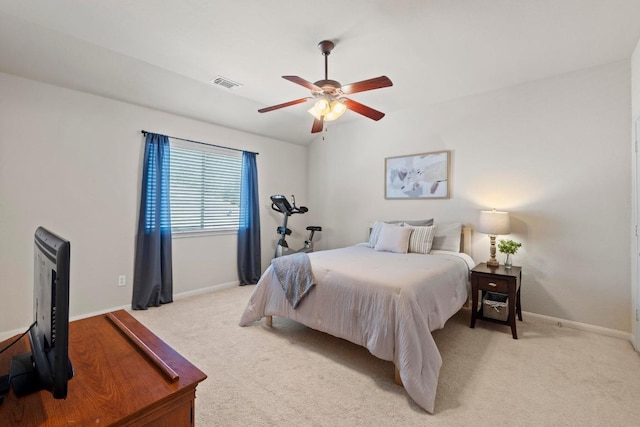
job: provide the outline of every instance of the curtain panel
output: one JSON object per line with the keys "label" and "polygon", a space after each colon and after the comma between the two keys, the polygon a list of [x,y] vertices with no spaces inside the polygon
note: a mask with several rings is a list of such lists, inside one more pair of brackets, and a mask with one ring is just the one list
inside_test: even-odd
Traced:
{"label": "curtain panel", "polygon": [[247,152],[243,152],[239,223],[238,234],[237,261],[238,276],[240,285],[256,284],[261,276],[261,253],[258,178],[256,160],[256,153]]}
{"label": "curtain panel", "polygon": [[136,248],[132,303],[132,309],[146,309],[150,306],[158,306],[162,304],[173,302],[172,266],[171,225],[169,190],[169,171],[170,151],[169,138],[164,135],[146,133],[144,161]]}

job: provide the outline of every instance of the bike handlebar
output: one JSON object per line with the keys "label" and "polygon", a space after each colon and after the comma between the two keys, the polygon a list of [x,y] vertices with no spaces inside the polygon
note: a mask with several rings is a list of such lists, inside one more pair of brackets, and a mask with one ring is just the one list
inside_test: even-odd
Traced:
{"label": "bike handlebar", "polygon": [[292,199],[294,202],[292,206],[284,196],[280,195],[271,196],[272,203],[271,208],[276,211],[283,214],[287,215],[298,214],[303,214],[309,211],[304,205],[299,207],[295,206],[295,199],[292,195]]}
{"label": "bike handlebar", "polygon": [[288,213],[289,215],[294,214],[303,214],[307,212],[308,212],[308,208],[304,206],[292,208],[287,212],[283,212],[276,203],[272,203],[271,208],[276,211],[280,213]]}

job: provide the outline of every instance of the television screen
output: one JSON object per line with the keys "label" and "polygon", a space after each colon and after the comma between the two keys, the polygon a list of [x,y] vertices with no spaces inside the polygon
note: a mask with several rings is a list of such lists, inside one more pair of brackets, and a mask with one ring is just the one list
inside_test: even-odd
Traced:
{"label": "television screen", "polygon": [[18,355],[13,358],[11,364],[10,381],[16,395],[23,396],[43,389],[51,392],[54,398],[61,399],[67,397],[67,382],[73,375],[73,369],[68,356],[69,326],[69,281],[70,259],[70,242],[41,227],[35,231],[34,244],[34,290],[33,307],[34,323],[29,332],[31,352]]}

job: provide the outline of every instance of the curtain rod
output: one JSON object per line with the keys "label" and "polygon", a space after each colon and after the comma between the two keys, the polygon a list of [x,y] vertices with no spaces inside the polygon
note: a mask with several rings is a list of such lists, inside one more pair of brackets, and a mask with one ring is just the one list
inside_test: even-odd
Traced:
{"label": "curtain rod", "polygon": [[[169,138],[175,139],[188,142],[204,145],[210,146],[227,149],[231,150],[244,152],[244,151],[258,155],[259,155],[259,153],[235,148],[227,147],[215,144],[208,143],[192,140],[181,138],[165,135]],[[148,133],[155,133],[144,130],[141,130],[141,134],[145,135]]]}

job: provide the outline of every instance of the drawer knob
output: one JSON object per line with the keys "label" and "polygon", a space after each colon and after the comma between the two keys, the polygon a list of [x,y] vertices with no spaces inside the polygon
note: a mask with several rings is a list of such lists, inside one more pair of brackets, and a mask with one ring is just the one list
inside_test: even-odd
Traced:
{"label": "drawer knob", "polygon": [[491,282],[487,284],[492,287],[496,287],[498,285],[495,283]]}

